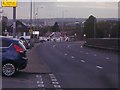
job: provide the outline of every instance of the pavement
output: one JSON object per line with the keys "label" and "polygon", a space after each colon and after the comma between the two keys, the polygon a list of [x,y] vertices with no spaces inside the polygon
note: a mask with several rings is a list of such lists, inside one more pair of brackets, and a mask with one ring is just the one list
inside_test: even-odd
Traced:
{"label": "pavement", "polygon": [[49,68],[40,57],[40,55],[36,52],[38,47],[39,47],[39,44],[35,44],[35,46],[31,49],[30,49],[27,51],[28,63],[27,67],[23,70],[22,71],[22,72],[29,73],[34,73],[32,74],[39,73],[43,73],[41,74],[47,73],[51,73],[51,70]]}

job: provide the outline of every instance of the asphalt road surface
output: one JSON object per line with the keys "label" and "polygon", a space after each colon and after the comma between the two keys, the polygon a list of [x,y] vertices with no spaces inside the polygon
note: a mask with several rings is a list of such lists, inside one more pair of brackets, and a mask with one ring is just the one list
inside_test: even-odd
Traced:
{"label": "asphalt road surface", "polygon": [[110,51],[101,49],[90,48],[86,47],[83,46],[84,42],[60,42],[62,43],[54,42],[46,42],[38,45],[36,52],[39,56],[41,58],[37,60],[39,60],[42,59],[50,69],[52,71],[48,73],[33,73],[19,72],[15,77],[11,77],[9,78],[3,77],[3,88],[60,88],[58,89],[65,88],[117,88],[118,86],[118,56],[117,52]]}
{"label": "asphalt road surface", "polygon": [[45,43],[40,45],[38,49],[38,52],[41,57],[50,68],[51,70],[57,78],[62,88],[114,88],[118,87],[118,54],[114,52],[98,49],[83,47],[83,43],[85,42],[65,42],[61,43]]}

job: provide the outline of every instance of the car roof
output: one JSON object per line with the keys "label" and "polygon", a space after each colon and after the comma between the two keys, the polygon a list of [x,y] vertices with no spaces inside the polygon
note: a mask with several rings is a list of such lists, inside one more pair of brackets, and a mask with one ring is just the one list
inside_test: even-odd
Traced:
{"label": "car roof", "polygon": [[19,41],[19,39],[6,37],[4,36],[0,36],[0,40],[6,40],[12,42],[10,43],[17,42]]}

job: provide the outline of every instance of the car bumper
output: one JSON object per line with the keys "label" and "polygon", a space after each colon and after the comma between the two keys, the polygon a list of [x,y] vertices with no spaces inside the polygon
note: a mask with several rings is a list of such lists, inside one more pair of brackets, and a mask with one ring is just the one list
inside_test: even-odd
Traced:
{"label": "car bumper", "polygon": [[23,57],[22,58],[20,64],[19,62],[18,68],[19,70],[24,69],[27,67],[28,59],[29,58]]}

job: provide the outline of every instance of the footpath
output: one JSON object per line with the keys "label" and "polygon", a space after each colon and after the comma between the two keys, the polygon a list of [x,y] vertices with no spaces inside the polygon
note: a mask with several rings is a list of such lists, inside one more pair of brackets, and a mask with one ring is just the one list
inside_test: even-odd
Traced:
{"label": "footpath", "polygon": [[31,49],[27,51],[28,63],[27,67],[23,70],[22,71],[26,73],[34,73],[32,74],[36,73],[40,74],[38,73],[42,74],[40,73],[44,74],[47,73],[51,73],[51,70],[49,68],[40,57],[40,55],[35,51],[37,51],[37,47],[39,47],[39,44],[35,44],[35,46]]}

